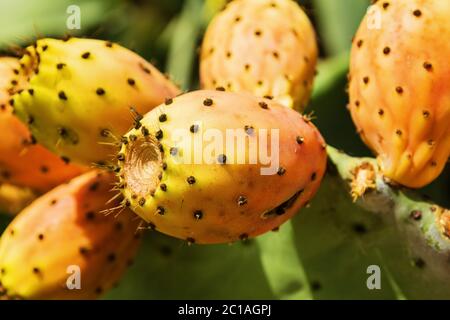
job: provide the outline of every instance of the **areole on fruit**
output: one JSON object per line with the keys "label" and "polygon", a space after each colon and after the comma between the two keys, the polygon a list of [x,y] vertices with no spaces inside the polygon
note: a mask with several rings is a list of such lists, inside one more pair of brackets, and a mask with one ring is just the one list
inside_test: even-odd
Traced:
{"label": "areole on fruit", "polygon": [[127,186],[132,192],[140,197],[145,197],[149,194],[154,193],[160,182],[159,176],[162,174],[162,154],[157,141],[152,135],[147,137],[139,137],[134,141],[130,141],[128,149],[127,156],[124,161],[124,181]]}

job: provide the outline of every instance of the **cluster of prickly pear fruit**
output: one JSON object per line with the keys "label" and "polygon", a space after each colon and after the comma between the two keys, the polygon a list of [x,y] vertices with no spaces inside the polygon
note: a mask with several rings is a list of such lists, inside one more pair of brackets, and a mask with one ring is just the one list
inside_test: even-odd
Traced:
{"label": "cluster of prickly pear fruit", "polygon": [[93,170],[76,178],[69,183],[58,187],[37,200],[18,215],[5,231],[0,240],[0,298],[47,299],[88,299],[97,297],[115,285],[132,261],[140,243],[140,234],[138,230],[140,220],[127,209],[117,215],[106,215],[102,212],[118,204],[113,201],[106,204],[114,195],[111,191],[114,175]]}
{"label": "cluster of prickly pear fruit", "polygon": [[[314,196],[325,171],[326,157],[326,145],[319,132],[309,120],[298,113],[268,98],[258,98],[249,94],[205,90],[188,93],[167,102],[144,116],[139,129],[133,129],[125,135],[121,151],[118,156],[120,181],[119,186],[125,197],[124,206],[130,207],[147,222],[151,228],[193,243],[223,243],[253,237],[276,228],[291,217]],[[261,154],[270,157],[270,161],[264,164]],[[259,158],[253,156],[255,151],[259,153]]]}
{"label": "cluster of prickly pear fruit", "polygon": [[312,25],[307,16],[297,3],[291,0],[237,0],[228,4],[226,9],[215,17],[207,29],[202,46],[200,66],[200,73],[202,88],[211,89],[222,87],[232,91],[247,91],[259,96],[272,96],[284,105],[299,110],[303,110],[308,102],[313,85],[318,52],[315,33]]}
{"label": "cluster of prickly pear fruit", "polygon": [[115,152],[115,145],[133,124],[134,113],[145,113],[161,103],[167,98],[177,95],[179,91],[169,80],[148,62],[133,52],[119,45],[106,41],[90,39],[69,38],[68,40],[45,39],[38,40],[35,45],[26,48],[19,72],[29,78],[23,90],[15,95],[12,100],[17,115],[28,124],[33,134],[39,142],[59,155],[65,160],[87,165],[97,164],[104,165],[108,163]]}
{"label": "cluster of prickly pear fruit", "polygon": [[417,188],[429,184],[442,172],[450,155],[450,71],[449,59],[450,53],[450,25],[448,21],[450,14],[450,2],[438,0],[423,1],[415,0],[399,0],[387,2],[379,1],[373,5],[380,15],[381,28],[374,28],[369,14],[363,21],[354,39],[351,57],[350,82],[350,103],[349,108],[359,134],[369,147],[376,153],[384,175],[393,181],[409,187]]}
{"label": "cluster of prickly pear fruit", "polygon": [[9,104],[10,102],[11,93],[22,90],[25,80],[19,71],[20,67],[19,61],[15,58],[4,57],[0,59],[0,131],[2,135],[0,142],[0,184],[5,182],[14,185],[31,188],[40,192],[44,192],[82,173],[84,169],[74,165],[67,164],[60,158],[36,143],[25,124],[15,117]]}

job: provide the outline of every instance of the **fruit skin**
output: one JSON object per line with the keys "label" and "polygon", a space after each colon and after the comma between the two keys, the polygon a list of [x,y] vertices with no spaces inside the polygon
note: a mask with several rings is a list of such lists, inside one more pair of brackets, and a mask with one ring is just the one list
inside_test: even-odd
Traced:
{"label": "fruit skin", "polygon": [[26,123],[33,119],[29,127],[38,141],[67,160],[87,165],[107,163],[116,151],[114,143],[120,141],[121,135],[128,131],[133,124],[133,115],[131,108],[142,114],[163,102],[167,98],[178,94],[179,90],[155,68],[135,53],[117,44],[100,40],[71,38],[66,41],[46,38],[37,41],[37,45],[28,47],[21,61],[24,66],[21,71],[31,78],[26,89],[14,97],[14,105],[18,116]]}
{"label": "fruit skin", "polygon": [[226,8],[214,18],[208,27],[202,45],[200,67],[200,78],[203,89],[214,89],[218,87],[223,87],[231,91],[247,91],[259,96],[273,96],[283,105],[299,110],[303,110],[308,102],[313,85],[318,52],[315,32],[312,25],[304,11],[293,0],[235,0],[228,4]]}
{"label": "fruit skin", "polygon": [[[89,299],[96,298],[117,283],[136,252],[140,242],[140,234],[136,232],[140,221],[128,209],[116,216],[113,214],[105,215],[99,211],[115,206],[114,201],[109,205],[104,205],[114,194],[110,191],[114,178],[112,174],[91,171],[76,178],[69,183],[58,187],[40,198],[20,213],[6,229],[0,240],[0,290],[6,298],[43,299]],[[67,272],[67,268],[72,265],[79,266],[81,273],[81,290],[67,290],[66,282],[71,274]]]}
{"label": "fruit skin", "polygon": [[349,88],[350,100],[349,109],[358,131],[365,142],[377,155],[380,166],[385,176],[398,183],[413,188],[423,187],[433,181],[442,171],[450,154],[450,81],[450,66],[447,61],[450,54],[450,24],[448,20],[450,13],[450,2],[435,0],[428,1],[408,0],[390,1],[387,6],[379,1],[374,5],[381,17],[381,29],[374,28],[369,15],[364,19],[355,37],[351,55],[350,84]]}
{"label": "fruit skin", "polygon": [[[138,130],[134,129],[129,132],[118,156],[121,169],[119,186],[126,199],[125,205],[130,207],[147,222],[151,228],[192,243],[225,243],[256,236],[277,227],[291,217],[314,196],[325,171],[326,157],[325,143],[319,132],[310,121],[294,111],[266,98],[257,98],[251,94],[204,90],[184,94],[148,113],[141,122],[142,128]],[[187,137],[198,139],[214,130],[225,136],[226,129],[241,129],[248,141],[263,143],[258,137],[261,129],[267,129],[268,142],[275,133],[270,129],[279,129],[279,166],[272,175],[261,175],[260,168],[269,166],[249,163],[249,142],[246,142],[245,152],[246,160],[244,164],[234,164],[230,154],[243,155],[242,151],[230,148],[220,149],[213,153],[213,164],[200,160],[192,164],[183,161],[182,156],[188,152],[187,144],[178,141],[176,134],[179,129],[185,130]],[[212,141],[195,145],[192,155],[204,154]],[[265,152],[273,147],[270,141],[266,148],[262,147],[259,151]],[[222,153],[226,158],[225,164],[218,163],[219,158],[223,161]]]}
{"label": "fruit skin", "polygon": [[0,132],[2,132],[2,137],[0,141],[0,183],[6,182],[18,186],[31,188],[39,192],[45,192],[58,185],[69,180],[87,170],[79,166],[67,164],[59,157],[34,142],[28,129],[20,120],[13,115],[9,101],[11,92],[21,90],[24,85],[25,80],[19,73],[20,67],[18,59],[10,57],[0,57]]}

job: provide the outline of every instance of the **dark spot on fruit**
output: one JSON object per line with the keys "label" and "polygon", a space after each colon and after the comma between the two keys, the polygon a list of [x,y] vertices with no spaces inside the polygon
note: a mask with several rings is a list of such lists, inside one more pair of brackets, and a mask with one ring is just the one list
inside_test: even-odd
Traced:
{"label": "dark spot on fruit", "polygon": [[131,78],[129,78],[128,77],[127,82],[129,85],[134,86],[135,84],[135,80]]}
{"label": "dark spot on fruit", "polygon": [[423,65],[424,68],[428,71],[432,71],[433,67],[433,66],[432,64],[428,62],[424,62]]}
{"label": "dark spot on fruit", "polygon": [[250,65],[249,64],[245,64],[244,69],[247,71],[251,70],[250,69]]}
{"label": "dark spot on fruit", "polygon": [[88,59],[90,56],[90,52],[86,52],[84,53],[80,56],[84,59]]}
{"label": "dark spot on fruit", "polygon": [[49,172],[49,168],[48,167],[44,165],[45,166],[41,166],[40,169],[41,173],[45,174]]}
{"label": "dark spot on fruit", "polygon": [[368,78],[367,76],[363,78],[363,82],[366,84],[368,84],[370,80],[369,77]]}
{"label": "dark spot on fruit", "polygon": [[188,246],[189,245],[195,244],[195,239],[190,237],[185,240],[188,242]]}
{"label": "dark spot on fruit", "polygon": [[317,177],[317,173],[315,171],[311,176],[311,181],[315,181]]}
{"label": "dark spot on fruit", "polygon": [[226,54],[226,56],[228,59],[231,58],[232,54],[229,50]]}
{"label": "dark spot on fruit", "polygon": [[247,135],[253,135],[254,131],[254,130],[253,126],[246,125],[245,124],[244,129]]}
{"label": "dark spot on fruit", "polygon": [[176,156],[178,152],[178,149],[175,147],[171,147],[170,149],[170,153],[172,156]]}
{"label": "dark spot on fruit", "polygon": [[422,113],[424,118],[429,118],[430,114],[430,112],[426,110],[425,109]]}
{"label": "dark spot on fruit", "polygon": [[58,70],[64,69],[62,68],[65,67],[65,64],[63,63],[58,63],[56,66]]}
{"label": "dark spot on fruit", "polygon": [[123,224],[120,222],[116,222],[115,224],[115,228],[118,232],[119,231],[123,230]]}
{"label": "dark spot on fruit", "polygon": [[258,37],[262,35],[262,31],[261,30],[257,30],[253,33],[256,34],[254,35]]}
{"label": "dark spot on fruit", "polygon": [[42,48],[42,51],[46,51],[48,49],[48,45],[44,45]]}
{"label": "dark spot on fruit", "polygon": [[401,136],[402,135],[402,131],[399,129],[398,129],[394,132],[399,136]]}
{"label": "dark spot on fruit", "polygon": [[105,44],[106,47],[111,48],[112,48],[113,44],[112,42],[108,41],[106,41]]}
{"label": "dark spot on fruit", "polygon": [[69,158],[66,156],[62,156],[61,159],[65,164],[69,164],[70,162],[70,158]]}
{"label": "dark spot on fruit", "polygon": [[421,269],[423,269],[426,265],[425,261],[421,258],[416,258],[414,259],[413,260],[413,265],[418,268]]}
{"label": "dark spot on fruit", "polygon": [[198,220],[202,219],[203,215],[203,212],[200,210],[195,210],[193,214],[194,218],[197,220]]}
{"label": "dark spot on fruit", "polygon": [[200,125],[195,124],[190,126],[190,131],[191,133],[195,133],[198,132],[199,126]]}
{"label": "dark spot on fruit", "polygon": [[221,87],[217,87],[216,90],[217,91],[226,91],[224,87],[220,86]]}
{"label": "dark spot on fruit", "polygon": [[167,169],[167,163],[164,162],[162,165],[162,169],[165,170]]}
{"label": "dark spot on fruit", "polygon": [[383,116],[384,114],[384,110],[383,109],[379,109],[378,114],[380,115],[378,116]]}
{"label": "dark spot on fruit", "polygon": [[139,63],[140,68],[146,73],[149,74],[151,74],[151,70],[143,64],[141,63]]}
{"label": "dark spot on fruit", "polygon": [[362,41],[361,39],[357,41],[357,46],[358,48],[362,47],[363,43],[363,39]]}
{"label": "dark spot on fruit", "polygon": [[259,106],[263,109],[268,109],[268,104],[266,102],[262,101],[260,103],[259,101]]}
{"label": "dark spot on fruit", "polygon": [[173,103],[173,99],[171,98],[166,98],[165,101],[165,105],[169,105]]}
{"label": "dark spot on fruit", "polygon": [[64,91],[60,91],[58,94],[59,99],[63,100],[67,100],[67,96]]}
{"label": "dark spot on fruit", "polygon": [[227,157],[225,156],[227,155],[222,154],[217,157],[218,163],[224,165],[222,164],[226,164]]}
{"label": "dark spot on fruit", "polygon": [[189,176],[186,181],[187,181],[188,185],[189,183],[190,185],[195,184],[196,180],[195,177],[191,176]]}
{"label": "dark spot on fruit", "polygon": [[101,96],[105,94],[105,90],[102,88],[97,88],[96,93],[97,95]]}
{"label": "dark spot on fruit", "polygon": [[244,234],[239,235],[239,239],[242,241],[244,241],[248,240],[249,236],[247,233],[242,233]]}
{"label": "dark spot on fruit", "polygon": [[246,204],[247,204],[248,201],[246,197],[242,195],[238,197],[237,202],[238,206],[242,206]]}
{"label": "dark spot on fruit", "polygon": [[79,249],[79,253],[84,256],[87,255],[89,250],[87,249],[89,248],[84,247],[80,247]]}
{"label": "dark spot on fruit", "polygon": [[300,136],[297,136],[296,139],[297,144],[301,145],[302,144],[304,143],[304,138]]}
{"label": "dark spot on fruit", "polygon": [[87,220],[91,221],[95,219],[95,213],[92,211],[90,211],[86,213],[85,216],[86,220]]}
{"label": "dark spot on fruit", "polygon": [[32,270],[34,274],[39,274],[40,273],[40,269],[38,267],[34,267]]}
{"label": "dark spot on fruit", "polygon": [[286,169],[282,167],[279,167],[277,171],[277,174],[280,176],[284,175],[286,171]]}
{"label": "dark spot on fruit", "polygon": [[163,183],[161,184],[160,185],[160,189],[163,191],[167,191],[167,185]]}
{"label": "dark spot on fruit", "polygon": [[138,202],[139,206],[144,206],[146,201],[145,198],[140,198]]}
{"label": "dark spot on fruit", "polygon": [[410,218],[417,221],[421,219],[422,217],[422,212],[419,210],[414,210],[410,212]]}
{"label": "dark spot on fruit", "polygon": [[165,114],[161,114],[159,117],[159,121],[162,122],[168,121],[167,120],[167,115]]}
{"label": "dark spot on fruit", "polygon": [[38,236],[38,240],[42,241],[44,239],[44,235],[43,234],[39,234]]}
{"label": "dark spot on fruit", "polygon": [[107,255],[107,261],[111,263],[115,261],[116,259],[116,255],[113,253],[111,253]]}
{"label": "dark spot on fruit", "polygon": [[125,161],[125,155],[123,153],[119,153],[117,156],[117,160],[121,161]]}
{"label": "dark spot on fruit", "polygon": [[110,130],[108,129],[101,129],[100,134],[100,136],[105,138],[110,136]]}
{"label": "dark spot on fruit", "polygon": [[[155,136],[157,140],[161,140],[163,137],[163,132],[160,128],[160,130],[156,131]],[[143,132],[142,132],[144,136],[148,136],[149,135],[148,130],[148,128],[147,130],[144,126],[142,129]],[[144,127],[147,131],[147,133],[144,133]]]}
{"label": "dark spot on fruit", "polygon": [[100,185],[99,182],[93,182],[89,187],[89,191],[93,192],[97,191]]}
{"label": "dark spot on fruit", "polygon": [[156,212],[156,213],[160,215],[164,215],[165,213],[165,208],[161,206],[158,206]]}
{"label": "dark spot on fruit", "polygon": [[382,9],[387,9],[389,7],[390,3],[386,2],[384,2],[382,6],[384,8]]}
{"label": "dark spot on fruit", "polygon": [[386,55],[388,55],[391,51],[392,50],[388,47],[386,47],[383,49],[383,53]]}
{"label": "dark spot on fruit", "polygon": [[51,199],[50,205],[52,206],[56,204],[57,202],[56,198],[55,200],[54,198],[52,201]]}
{"label": "dark spot on fruit", "polygon": [[213,100],[209,98],[208,98],[204,100],[203,103],[204,106],[212,106],[213,104]]}
{"label": "dark spot on fruit", "polygon": [[403,88],[399,86],[397,87],[396,88],[396,92],[401,95],[403,92]]}
{"label": "dark spot on fruit", "polygon": [[422,14],[421,10],[417,10],[419,9],[413,11],[413,15],[416,17],[421,17],[422,15]]}

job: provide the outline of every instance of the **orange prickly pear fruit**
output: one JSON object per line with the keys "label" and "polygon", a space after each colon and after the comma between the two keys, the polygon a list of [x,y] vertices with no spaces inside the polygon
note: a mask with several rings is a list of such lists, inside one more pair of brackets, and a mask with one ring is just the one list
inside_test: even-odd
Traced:
{"label": "orange prickly pear fruit", "polygon": [[133,111],[144,114],[168,98],[178,95],[180,90],[154,67],[137,54],[117,44],[101,40],[73,38],[66,41],[46,38],[38,40],[36,44],[27,48],[26,53],[21,60],[22,67],[20,71],[30,78],[24,89],[13,97],[14,107],[19,118],[27,124],[38,142],[65,159],[84,165],[98,164],[102,166],[109,163],[116,151],[116,145],[133,124]]}
{"label": "orange prickly pear fruit", "polygon": [[40,192],[44,192],[82,173],[85,169],[78,166],[67,164],[63,160],[40,145],[36,144],[27,127],[18,119],[14,116],[10,104],[10,92],[20,90],[23,86],[25,81],[19,73],[20,66],[18,58],[2,57],[0,59],[0,131],[2,135],[0,142],[0,183],[7,182],[14,185],[31,188]]}
{"label": "orange prickly pear fruit", "polygon": [[318,189],[325,171],[326,157],[325,143],[319,132],[309,120],[295,111],[267,98],[258,98],[250,94],[205,90],[184,94],[153,110],[143,117],[140,129],[132,129],[125,137],[118,159],[120,169],[118,173],[120,180],[119,186],[125,197],[124,205],[128,206],[149,223],[150,227],[175,237],[198,243],[225,243],[256,236],[276,228],[291,217],[312,198]]}
{"label": "orange prickly pear fruit", "polygon": [[293,0],[235,0],[228,4],[225,10],[218,14],[209,25],[204,38],[201,51],[200,74],[201,84],[204,89],[213,89],[219,87],[223,87],[231,91],[247,91],[259,96],[272,96],[285,106],[301,110],[305,108],[309,99],[313,84],[318,53],[315,31],[305,12]]}
{"label": "orange prickly pear fruit", "polygon": [[[67,184],[61,185],[38,199],[20,213],[7,228],[0,239],[0,295],[6,298],[41,299],[90,299],[98,297],[117,283],[135,255],[140,242],[137,230],[140,222],[133,213],[126,209],[118,215],[106,215],[101,212],[118,204],[113,202],[105,205],[114,195],[110,190],[114,180],[114,175],[91,171],[74,179]],[[77,271],[79,276],[78,288],[76,280],[69,277]]]}
{"label": "orange prickly pear fruit", "polygon": [[351,56],[350,81],[349,91],[350,95],[349,109],[358,131],[365,143],[377,154],[380,167],[386,177],[402,185],[413,188],[420,188],[432,182],[443,171],[450,154],[450,41],[450,1],[397,0],[395,1],[379,1],[374,4],[371,11],[376,10],[379,17],[380,28],[372,21],[373,17],[369,15],[363,20],[354,40]]}

